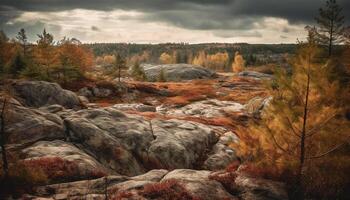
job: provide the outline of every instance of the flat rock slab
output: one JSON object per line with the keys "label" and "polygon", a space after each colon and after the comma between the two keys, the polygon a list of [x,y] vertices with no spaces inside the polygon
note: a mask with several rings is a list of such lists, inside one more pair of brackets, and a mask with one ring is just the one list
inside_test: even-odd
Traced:
{"label": "flat rock slab", "polygon": [[215,77],[215,72],[197,65],[183,64],[169,64],[159,65],[145,64],[140,65],[143,69],[146,75],[147,80],[150,81],[157,81],[160,74],[163,69],[164,76],[167,82],[168,81],[179,81],[184,80],[203,79],[207,79]]}
{"label": "flat rock slab", "polygon": [[245,107],[241,104],[235,102],[227,101],[222,101],[214,99],[209,99],[211,100],[207,100],[195,102],[179,108],[168,107],[162,106],[157,107],[157,112],[167,115],[180,116],[204,117],[208,118],[219,117],[225,116],[225,113],[236,112],[242,112],[244,108]]}

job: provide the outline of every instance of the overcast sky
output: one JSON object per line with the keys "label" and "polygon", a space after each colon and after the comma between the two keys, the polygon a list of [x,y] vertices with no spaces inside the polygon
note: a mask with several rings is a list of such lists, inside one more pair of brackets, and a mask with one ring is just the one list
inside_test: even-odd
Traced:
{"label": "overcast sky", "polygon": [[[304,27],[308,24],[314,24],[314,17],[318,12],[318,8],[324,5],[325,0],[0,0],[0,27],[12,38],[21,28],[25,28],[31,41],[36,41],[36,34],[40,32],[45,28],[54,35],[56,39],[60,39],[64,36],[77,38],[84,42],[120,42],[143,43],[184,42],[192,43],[215,42],[226,42],[233,43],[237,42],[260,43],[295,43],[297,39],[305,39]],[[337,0],[343,8],[343,12],[349,24],[350,18],[350,0]]]}

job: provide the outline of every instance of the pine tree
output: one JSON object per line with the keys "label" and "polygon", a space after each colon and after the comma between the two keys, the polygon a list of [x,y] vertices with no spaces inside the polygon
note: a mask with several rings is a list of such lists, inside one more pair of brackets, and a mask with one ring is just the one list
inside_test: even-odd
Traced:
{"label": "pine tree", "polygon": [[23,56],[26,57],[27,47],[27,43],[28,43],[26,34],[24,29],[23,28],[21,29],[20,30],[17,35],[16,38],[21,45],[23,50]]}
{"label": "pine tree", "polygon": [[56,52],[54,46],[54,40],[53,36],[44,29],[42,34],[38,34],[39,40],[37,41],[37,45],[34,52],[34,59],[35,63],[45,71],[47,79],[51,79],[51,71],[53,66],[57,65],[57,61],[58,63]]}
{"label": "pine tree", "polygon": [[320,44],[326,45],[328,49],[328,55],[331,56],[333,52],[333,46],[342,42],[343,42],[343,34],[345,29],[344,25],[345,21],[345,17],[342,14],[342,8],[337,4],[336,0],[328,0],[324,8],[320,8],[319,11],[319,16],[315,18],[319,26],[319,31],[318,29]]}
{"label": "pine tree", "polygon": [[135,63],[132,67],[131,72],[132,77],[137,80],[139,81],[143,81],[147,80],[147,78],[145,74],[145,73],[141,67],[139,63]]}
{"label": "pine tree", "polygon": [[14,78],[18,78],[18,77],[21,72],[21,71],[25,69],[27,65],[26,66],[26,62],[24,58],[21,54],[17,52],[13,58],[12,60],[7,67],[8,69],[9,74],[11,74]]}
{"label": "pine tree", "polygon": [[256,121],[254,126],[251,127],[248,135],[249,139],[242,139],[240,154],[244,157],[250,157],[258,163],[267,163],[271,166],[276,166],[281,169],[294,171],[296,189],[298,198],[303,199],[303,188],[309,187],[307,180],[312,179],[306,176],[310,171],[310,167],[313,163],[315,159],[320,159],[331,154],[337,150],[345,146],[349,141],[348,131],[350,127],[349,123],[344,117],[344,109],[338,105],[336,99],[339,94],[339,88],[338,83],[329,81],[328,76],[330,68],[329,62],[323,63],[319,58],[319,50],[315,41],[310,39],[314,37],[309,34],[310,42],[301,44],[296,57],[292,60],[293,72],[290,76],[286,71],[280,70],[276,71],[276,77],[270,87],[270,92],[273,98],[263,113],[261,121]]}
{"label": "pine tree", "polygon": [[115,65],[118,71],[118,81],[120,84],[121,80],[121,69],[124,68],[125,68],[125,64],[126,64],[125,60],[118,54],[114,57],[116,58]]}

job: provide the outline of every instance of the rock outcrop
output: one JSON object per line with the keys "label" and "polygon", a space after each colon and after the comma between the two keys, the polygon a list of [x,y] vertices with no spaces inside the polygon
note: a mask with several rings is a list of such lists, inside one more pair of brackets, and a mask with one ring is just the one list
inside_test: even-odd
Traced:
{"label": "rock outcrop", "polygon": [[106,166],[121,174],[130,175],[135,175],[144,173],[148,169],[153,167],[162,168],[190,168],[194,166],[206,148],[210,148],[216,141],[217,137],[212,129],[204,125],[197,123],[178,120],[162,120],[156,119],[149,121],[137,116],[123,113],[112,107],[106,108],[82,110],[64,117],[69,131],[69,138],[75,143],[95,155],[98,160]]}
{"label": "rock outcrop", "polygon": [[162,69],[166,80],[167,81],[179,81],[183,80],[204,79],[212,78],[215,76],[215,72],[212,71],[208,69],[206,69],[200,66],[187,64],[168,64],[160,65],[145,64],[141,65],[143,69],[146,75],[147,80],[150,81],[157,81],[158,78],[161,72]]}
{"label": "rock outcrop", "polygon": [[238,72],[238,76],[248,77],[258,79],[271,79],[273,76],[269,74],[259,73],[261,72],[249,71],[244,71],[239,73]]}
{"label": "rock outcrop", "polygon": [[248,101],[247,104],[245,104],[244,108],[247,113],[255,117],[257,117],[259,118],[264,110],[269,104],[272,99],[272,97],[263,98],[261,97],[254,97],[254,98]]}
{"label": "rock outcrop", "polygon": [[147,112],[156,112],[156,107],[139,103],[136,103],[132,104],[116,104],[112,107],[122,111],[130,111]]}
{"label": "rock outcrop", "polygon": [[[38,187],[34,193],[35,197],[31,196],[31,198],[39,198],[70,199],[97,199],[95,200],[112,199],[118,197],[121,199],[141,199],[145,200],[157,198],[146,192],[153,192],[144,190],[148,186],[154,187],[159,194],[168,192],[169,187],[168,183],[174,182],[181,186],[183,191],[194,199],[209,200],[220,200],[225,199],[236,200],[240,199],[247,200],[273,200],[287,200],[288,198],[284,184],[263,179],[253,178],[236,172],[232,178],[225,179],[227,183],[232,184],[234,191],[228,191],[220,181],[212,177],[218,174],[210,171],[185,169],[177,169],[172,171],[162,170],[152,170],[142,175],[133,177],[119,176],[110,176],[98,179],[64,183]],[[227,175],[227,172],[220,172],[219,174]],[[163,188],[156,188],[157,186]]]}
{"label": "rock outcrop", "polygon": [[[244,171],[229,172],[225,170],[232,162],[239,161],[235,151],[229,144],[240,142],[234,133],[221,126],[206,125],[201,123],[177,119],[157,118],[148,119],[134,114],[128,114],[123,111],[152,112],[156,111],[167,115],[211,118],[220,117],[232,112],[247,112],[253,114],[260,111],[268,104],[268,100],[262,98],[253,100],[245,106],[233,102],[214,100],[199,101],[180,108],[157,108],[141,104],[120,104],[103,108],[91,108],[78,110],[80,101],[75,102],[77,96],[73,93],[46,82],[19,82],[13,85],[17,95],[21,97],[20,102],[10,98],[5,115],[6,120],[5,131],[9,136],[6,144],[7,150],[12,154],[18,156],[19,162],[33,166],[38,163],[46,167],[45,172],[52,168],[57,171],[46,186],[35,187],[32,195],[26,195],[21,199],[112,199],[117,197],[123,199],[155,199],[152,192],[155,188],[160,187],[164,190],[178,191],[190,199],[241,199],[245,200],[256,199],[288,199],[285,186],[281,183],[263,179],[249,177]],[[32,94],[26,92],[24,88],[29,88]],[[54,96],[53,91],[59,92]],[[33,95],[38,94],[39,98]]]}
{"label": "rock outcrop", "polygon": [[31,108],[27,108],[20,105],[8,104],[7,107],[6,113],[4,114],[6,119],[5,126],[5,130],[8,135],[7,143],[25,146],[32,143],[43,140],[50,140],[63,139],[67,136],[65,136],[63,121],[58,115],[50,113],[37,109]]}
{"label": "rock outcrop", "polygon": [[209,99],[211,100],[205,100],[192,103],[187,105],[180,108],[176,108],[161,106],[157,107],[157,112],[167,115],[178,116],[183,116],[204,117],[209,118],[216,117],[220,117],[225,116],[225,113],[229,113],[240,112],[243,110],[244,106],[238,103],[227,101],[222,101],[214,99]]}
{"label": "rock outcrop", "polygon": [[57,104],[61,105],[67,108],[76,108],[81,106],[78,96],[73,92],[66,90],[62,89],[61,86],[56,83],[52,83],[43,81],[16,81],[11,84],[16,96],[18,97],[22,104],[27,106],[34,107],[38,107],[50,105]]}
{"label": "rock outcrop", "polygon": [[230,147],[229,146],[234,143],[238,143],[239,141],[238,137],[233,133],[232,132],[228,132],[221,136],[219,140],[213,147],[211,152],[209,152],[208,157],[205,161],[203,167],[203,168],[214,171],[219,170],[225,169],[228,166],[235,161],[239,161],[237,156],[235,150]]}

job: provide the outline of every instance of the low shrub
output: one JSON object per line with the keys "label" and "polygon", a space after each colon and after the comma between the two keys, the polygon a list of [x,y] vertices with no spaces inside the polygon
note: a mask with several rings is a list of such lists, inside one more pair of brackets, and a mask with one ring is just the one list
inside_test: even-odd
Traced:
{"label": "low shrub", "polygon": [[199,198],[195,197],[186,190],[183,185],[180,184],[177,180],[171,179],[158,183],[156,183],[145,185],[143,189],[140,193],[138,193],[147,198],[153,199],[172,200],[199,200]]}

